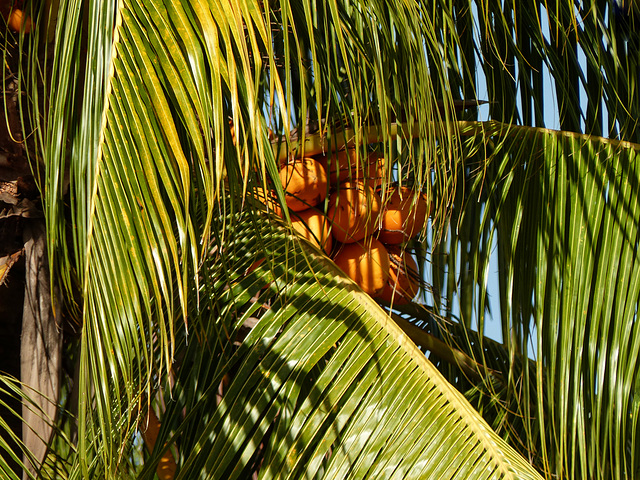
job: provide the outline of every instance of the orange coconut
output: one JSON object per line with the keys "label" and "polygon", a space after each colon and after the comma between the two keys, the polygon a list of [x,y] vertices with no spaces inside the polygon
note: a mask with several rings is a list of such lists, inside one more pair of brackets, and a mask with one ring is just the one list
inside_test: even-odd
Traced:
{"label": "orange coconut", "polygon": [[384,244],[399,244],[411,238],[422,230],[428,216],[430,205],[425,195],[406,187],[392,189],[388,200],[383,209],[380,219],[380,231],[378,237]]}
{"label": "orange coconut", "polygon": [[333,224],[332,233],[335,239],[342,243],[352,243],[361,240],[375,231],[379,216],[381,203],[380,198],[371,188],[360,182],[343,182],[331,196],[327,216]]}
{"label": "orange coconut", "polygon": [[24,33],[27,34],[31,32],[32,26],[31,18],[27,15],[21,10],[16,8],[12,10],[7,21],[7,24],[12,31],[18,33],[23,29]]}
{"label": "orange coconut", "polygon": [[361,287],[363,291],[373,296],[379,295],[384,290],[389,272],[390,266],[389,256],[385,247],[382,243],[375,239],[370,237],[366,241],[348,244],[344,245],[334,257],[334,261],[341,270]]}
{"label": "orange coconut", "polygon": [[289,208],[294,211],[302,211],[317,205],[324,200],[327,194],[327,176],[324,167],[316,160],[312,158],[303,158],[295,161],[284,166],[280,171],[280,178],[286,193],[286,201]]}
{"label": "orange coconut", "polygon": [[322,249],[328,254],[331,252],[332,245],[331,226],[329,221],[323,213],[313,208],[292,214],[291,218],[293,228],[304,237],[308,239]]}
{"label": "orange coconut", "polygon": [[388,279],[384,289],[378,298],[385,301],[396,305],[407,304],[417,295],[419,289],[418,274],[418,267],[416,262],[410,253],[403,252],[398,246],[388,245],[387,248],[390,260],[390,267]]}

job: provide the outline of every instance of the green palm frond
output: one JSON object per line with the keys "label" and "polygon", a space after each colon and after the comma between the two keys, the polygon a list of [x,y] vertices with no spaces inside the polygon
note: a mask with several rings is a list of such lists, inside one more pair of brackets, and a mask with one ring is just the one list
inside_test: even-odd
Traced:
{"label": "green palm frond", "polygon": [[[0,375],[0,406],[4,413],[0,423],[3,434],[0,438],[0,448],[4,454],[0,458],[0,471],[5,479],[19,479],[24,477],[15,473],[14,466],[18,465],[28,472],[28,478],[51,479],[67,479],[77,452],[73,442],[73,437],[75,430],[69,411],[65,408],[69,407],[69,397],[64,398],[58,405],[60,409],[52,419],[46,408],[54,403],[50,398],[43,399],[39,392],[35,392],[27,385],[22,384],[17,380],[6,375]],[[49,449],[41,465],[40,460],[26,448],[19,435],[8,424],[12,419],[23,420],[25,415],[41,419],[54,431],[49,443]],[[23,428],[30,428],[36,435],[40,434],[36,427],[28,422],[23,421]],[[37,476],[27,467],[39,465]],[[23,407],[21,412],[15,409],[15,402],[11,400],[16,400],[18,405],[22,403]],[[48,439],[42,439],[44,443]]]}
{"label": "green palm frond", "polygon": [[[549,478],[632,478],[639,474],[637,372],[639,344],[636,317],[640,291],[637,261],[637,145],[568,132],[582,132],[638,142],[637,38],[610,11],[610,2],[444,2],[304,1],[78,2],[64,0],[53,13],[34,3],[35,25],[55,17],[57,24],[39,28],[23,46],[28,62],[21,74],[27,84],[29,151],[42,193],[54,284],[62,288],[54,309],[81,324],[77,447],[66,416],[54,436],[49,461],[59,461],[61,477],[154,476],[155,464],[168,444],[177,457],[180,478],[242,478],[259,471],[262,478],[422,478],[537,478],[530,466],[500,440],[388,318],[323,258],[285,233],[287,227],[253,210],[249,191],[258,185],[274,188],[285,199],[278,177],[279,163],[293,156],[355,145],[362,160],[370,142],[388,158],[386,180],[405,182],[434,195],[436,210],[431,233],[418,239],[417,251],[431,253],[434,308],[449,321],[458,307],[460,324],[439,323],[426,346],[441,372],[479,408],[492,426]],[[503,345],[484,342],[489,262],[495,240],[500,271],[500,311]],[[151,406],[161,414],[161,435],[151,456],[144,453],[140,437],[144,413]],[[492,122],[479,123],[475,112],[455,113],[453,99],[476,98],[485,83]],[[563,133],[531,128],[545,126],[545,109],[556,110]]]}
{"label": "green palm frond", "polygon": [[[469,134],[465,149],[472,163],[476,152],[488,155],[486,164],[468,175],[469,194],[458,199],[462,219],[457,223],[458,233],[449,250],[453,262],[457,258],[471,282],[446,287],[459,294],[460,304],[472,306],[467,310],[461,307],[461,326],[477,322],[480,332],[486,332],[487,294],[491,244],[497,241],[502,335],[509,360],[501,369],[502,376],[509,379],[508,389],[496,397],[498,401],[517,400],[515,424],[528,423],[526,436],[531,445],[526,447],[549,477],[589,478],[603,471],[610,478],[629,478],[638,474],[637,454],[640,448],[637,442],[636,373],[640,359],[636,314],[640,295],[636,255],[638,224],[638,145],[583,135],[495,123],[459,125],[463,135]],[[468,335],[449,328],[459,348],[481,365],[491,365],[483,348],[479,351]],[[515,358],[535,358],[536,369],[518,367]],[[479,247],[463,252],[480,230]]]}
{"label": "green palm frond", "polygon": [[[545,471],[539,454],[540,432],[538,425],[527,423],[526,419],[532,417],[537,408],[531,395],[525,392],[536,392],[536,362],[509,349],[503,344],[487,337],[483,337],[454,318],[443,319],[433,310],[422,305],[413,304],[407,306],[395,307],[391,315],[417,346],[427,353],[430,360],[482,415],[494,430],[538,469]],[[544,397],[547,389],[543,387],[539,390]],[[548,406],[548,398],[543,398],[542,403]]]}
{"label": "green palm frond", "polygon": [[[302,249],[298,238],[286,235],[286,228],[262,226],[263,255],[271,259],[247,275],[237,273],[220,282],[222,263],[214,257],[208,271],[217,308],[202,320],[201,327],[178,367],[175,388],[164,393],[165,412],[160,443],[167,439],[182,453],[177,478],[246,478],[255,468],[261,478],[422,478],[538,478],[535,472],[496,436],[374,302],[343,277],[331,262],[311,250]],[[227,249],[239,252],[256,250],[260,233],[248,226],[240,230],[235,242],[215,247],[221,257]],[[219,343],[221,325],[240,344],[230,352]],[[256,257],[238,257],[232,272],[245,272]],[[258,322],[242,341],[242,325]],[[153,461],[144,470],[151,476],[156,469]],[[223,372],[230,372],[231,380],[223,383]]]}
{"label": "green palm frond", "polygon": [[[284,135],[285,150],[295,127],[303,142],[308,125],[317,124],[321,134],[335,144],[335,132],[349,126],[355,133],[355,144],[361,144],[361,126],[373,119],[384,127],[379,135],[385,149],[391,150],[390,118],[403,118],[425,138],[444,138],[451,125],[430,121],[439,116],[433,97],[433,81],[445,93],[446,79],[432,21],[420,5],[401,3],[390,9],[376,3],[332,2],[266,5],[261,2],[64,2],[59,3],[53,42],[31,72],[35,82],[47,78],[48,96],[32,104],[36,158],[43,171],[41,188],[49,238],[53,278],[64,288],[61,302],[82,327],[79,379],[78,444],[79,476],[95,472],[110,478],[128,462],[123,453],[131,446],[138,427],[139,406],[173,371],[172,363],[185,344],[192,319],[211,309],[212,300],[203,293],[201,270],[211,252],[206,247],[216,235],[225,241],[237,235],[233,229],[212,230],[213,214],[222,204],[232,211],[240,210],[250,177],[260,176],[262,183],[271,183],[279,169],[266,128]],[[436,144],[432,139],[422,145],[427,163],[417,162],[415,183],[428,184],[432,165],[437,164],[441,175],[448,175],[444,162],[436,162]],[[397,136],[395,142],[411,156],[410,139]],[[235,144],[229,128],[229,118],[234,125]],[[456,152],[454,142],[446,150]]]}
{"label": "green palm frond", "polygon": [[[637,29],[630,28],[636,7],[625,13],[614,1],[590,1],[577,4],[570,2],[543,2],[536,0],[517,2],[503,2],[495,0],[483,0],[469,3],[458,10],[474,19],[477,38],[461,36],[470,59],[474,47],[478,49],[480,60],[478,64],[485,76],[491,116],[495,120],[539,127],[547,126],[550,118],[557,117],[561,130],[585,133],[638,142],[639,94],[637,80],[637,70],[639,61]],[[466,70],[461,77],[484,92],[474,70]],[[460,89],[464,84],[454,76],[453,79]],[[463,88],[468,93],[470,85]],[[462,28],[471,29],[466,23]]]}

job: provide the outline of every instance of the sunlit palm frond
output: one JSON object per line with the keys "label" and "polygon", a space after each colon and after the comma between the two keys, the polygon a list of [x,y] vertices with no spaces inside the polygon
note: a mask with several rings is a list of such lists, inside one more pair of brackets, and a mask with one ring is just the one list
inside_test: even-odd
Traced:
{"label": "sunlit palm frond", "polygon": [[[75,430],[72,418],[69,414],[69,395],[55,404],[51,398],[43,398],[41,394],[7,375],[0,375],[0,407],[4,411],[0,424],[3,434],[0,438],[0,449],[3,453],[0,457],[0,471],[5,479],[20,479],[24,477],[16,475],[15,466],[17,465],[26,472],[29,478],[48,479],[52,480],[69,478],[69,472],[76,456],[76,449],[73,443]],[[21,437],[9,424],[16,420],[23,422],[23,428],[31,429],[36,436],[41,435],[40,425],[25,421],[25,414],[46,424],[53,432],[50,439],[41,438],[49,447],[44,459],[37,458],[24,444]],[[56,413],[54,418],[50,417],[51,405]],[[22,403],[22,411],[16,410],[15,405]]]}
{"label": "sunlit palm frond", "polygon": [[[208,271],[216,306],[207,317],[202,318],[201,328],[177,368],[175,388],[164,393],[163,431],[160,442],[168,440],[181,454],[177,478],[247,478],[253,470],[262,478],[422,478],[427,475],[442,478],[538,478],[531,467],[500,441],[377,305],[342,276],[332,263],[287,234],[284,226],[263,226],[261,236],[244,221],[234,242],[217,246]],[[258,247],[260,241],[265,248],[260,253],[270,260],[248,274],[243,274],[259,256],[246,255]],[[219,258],[227,252],[236,258],[232,276],[225,276]],[[238,346],[226,351],[219,343],[219,329],[222,325]],[[145,470],[151,477],[156,467],[151,461]],[[254,323],[248,334],[242,327]]]}
{"label": "sunlit palm frond", "polygon": [[[491,426],[497,432],[537,468],[544,471],[538,449],[540,432],[537,424],[531,424],[525,420],[535,415],[536,406],[529,392],[536,391],[536,363],[491,338],[480,336],[476,331],[460,323],[459,319],[440,317],[434,310],[418,304],[404,306],[396,306],[391,314],[403,331],[422,349],[450,383],[460,390]],[[544,386],[539,391],[546,396]],[[549,405],[546,397],[542,404]]]}
{"label": "sunlit palm frond", "polygon": [[432,92],[442,92],[445,107],[450,105],[435,25],[421,6],[399,2],[391,9],[374,2],[339,2],[266,5],[262,2],[61,2],[56,5],[58,21],[45,57],[32,73],[36,85],[44,70],[48,88],[46,99],[31,105],[37,133],[36,148],[44,170],[42,188],[54,279],[61,283],[66,305],[82,326],[79,378],[79,462],[71,475],[116,475],[129,461],[124,454],[135,441],[141,404],[173,373],[172,363],[186,343],[190,322],[212,308],[201,284],[201,267],[207,260],[211,238],[232,239],[236,234],[232,228],[211,229],[215,210],[221,206],[239,212],[249,179],[259,175],[266,184],[277,178],[278,165],[266,128],[284,136],[284,149],[295,127],[300,138],[315,125],[333,143],[337,131],[352,128],[359,145],[362,125],[373,120],[380,125],[382,148],[391,151],[392,140],[410,158],[409,138],[390,138],[390,119],[403,118],[425,138],[435,138],[439,129],[448,162],[438,162],[435,140],[427,140],[421,149],[426,162],[415,162],[414,183],[428,186],[434,163],[443,177],[451,174],[448,163],[457,152],[453,136],[442,135],[453,126],[431,121],[439,116]]}
{"label": "sunlit palm frond", "polygon": [[[536,0],[517,2],[504,2],[493,0],[482,0],[478,2],[470,2],[458,10],[472,17],[477,36],[473,39],[468,32],[471,27],[468,23],[459,23],[461,31],[467,30],[467,39],[461,34],[464,44],[468,45],[466,58],[476,59],[486,79],[486,87],[492,119],[524,125],[554,127],[550,123],[556,119],[561,129],[638,142],[638,125],[640,99],[637,81],[637,71],[640,60],[638,50],[639,36],[633,18],[637,16],[637,6],[620,7],[616,1],[584,2],[578,5],[571,2],[543,2]],[[477,91],[485,91],[485,79],[477,77],[475,70],[466,70],[457,82],[458,86],[473,84]],[[472,48],[476,48],[480,58],[471,56]]]}
{"label": "sunlit palm frond", "polygon": [[[535,391],[530,370],[504,365],[502,391],[494,392],[491,378],[470,389],[515,402],[518,419],[502,431],[535,432],[519,444],[550,477],[585,478],[602,472],[612,478],[638,475],[636,382],[638,334],[635,322],[638,298],[635,146],[500,124],[453,123],[452,98],[477,97],[476,65],[483,66],[492,119],[524,125],[544,125],[545,65],[554,80],[561,127],[571,131],[602,132],[637,142],[637,47],[600,1],[582,8],[566,4],[469,2],[465,5],[327,1],[266,4],[259,2],[59,2],[56,27],[45,59],[32,54],[31,74],[35,159],[43,168],[42,188],[54,277],[63,287],[65,304],[83,325],[80,377],[79,448],[70,476],[112,476],[137,469],[131,456],[139,453],[140,407],[165,399],[163,444],[173,431],[183,479],[195,474],[238,475],[264,466],[263,475],[378,475],[402,471],[413,461],[414,470],[482,477],[502,471],[506,458],[524,472],[530,471],[498,441],[440,379],[379,311],[365,313],[338,273],[310,254],[282,251],[262,229],[265,219],[239,220],[246,188],[260,182],[273,185],[283,197],[277,178],[278,163],[300,143],[326,149],[349,142],[363,150],[372,139],[390,160],[387,175],[437,193],[434,239],[445,238],[445,219],[453,219],[451,243],[441,242],[432,250],[435,303],[447,317],[457,297],[462,325],[484,328],[489,254],[495,237],[502,274],[500,298],[504,345],[511,358],[536,356]],[[402,410],[423,407],[415,448],[407,453],[395,448],[414,439],[405,428],[414,420]],[[488,367],[486,349],[466,347],[464,335],[453,336],[469,360]],[[236,331],[249,315],[261,320],[236,350]],[[268,252],[266,265],[242,278],[260,248]],[[275,281],[263,298],[270,308],[248,302],[265,281]],[[233,366],[233,380],[219,401],[213,393]],[[457,427],[479,442],[457,443]],[[404,404],[396,399],[414,390],[424,394]],[[42,77],[49,83],[46,98],[37,96]],[[268,128],[282,141],[273,152]],[[422,464],[442,454],[451,461]],[[380,421],[372,411],[392,412]],[[442,98],[445,107],[440,114],[435,99]],[[339,309],[320,295],[328,292]],[[395,120],[407,127],[394,132]],[[453,462],[474,457],[468,465]]]}
{"label": "sunlit palm frond", "polygon": [[[523,391],[522,407],[536,403],[546,414],[528,413],[533,433],[537,423],[544,434],[540,443],[532,440],[531,452],[539,452],[550,476],[623,478],[637,476],[637,425],[635,401],[637,358],[635,325],[637,298],[635,282],[635,145],[611,143],[601,139],[508,127],[506,123],[542,127],[556,124],[566,131],[583,132],[636,142],[640,115],[637,83],[638,47],[637,6],[626,2],[506,2],[485,1],[463,4],[454,10],[463,63],[470,67],[450,77],[453,90],[486,92],[491,117],[506,124],[472,127],[470,135],[482,134],[467,143],[464,182],[459,182],[452,208],[449,241],[434,245],[429,257],[433,266],[433,303],[447,318],[458,312],[462,324],[487,332],[486,310],[492,305],[494,322],[500,316],[502,342],[513,354],[538,358],[537,390]],[[487,293],[485,286],[498,275],[500,290]],[[519,374],[514,377],[522,388],[531,382]],[[455,379],[460,370],[454,368],[449,377]],[[497,251],[497,264],[488,262]],[[614,388],[610,378],[619,379]],[[482,69],[479,76],[472,65]],[[482,355],[475,360],[484,365]]]}
{"label": "sunlit palm frond", "polygon": [[[638,145],[582,135],[498,124],[470,124],[461,125],[460,132],[470,134],[467,145],[471,163],[478,152],[489,160],[480,170],[468,169],[469,194],[458,199],[462,218],[457,224],[457,234],[448,251],[472,280],[470,284],[448,285],[461,299],[460,304],[474,307],[460,310],[465,325],[478,325],[481,332],[487,332],[487,292],[492,246],[496,241],[500,296],[500,314],[504,346],[515,356],[536,360],[535,381],[529,368],[522,370],[510,361],[503,375],[510,379],[508,396],[516,397],[528,432],[541,432],[529,437],[530,449],[548,474],[576,478],[590,478],[603,471],[610,478],[628,478],[638,474],[637,445],[636,373],[640,357],[636,316],[640,293],[638,282],[640,271],[636,256],[639,215],[637,207]],[[470,346],[461,348],[481,365],[487,364],[485,356]],[[478,232],[484,232],[478,240],[480,247],[459,255],[455,250],[464,249]],[[459,346],[465,344],[464,337],[453,332]],[[479,202],[479,207],[466,207]]]}

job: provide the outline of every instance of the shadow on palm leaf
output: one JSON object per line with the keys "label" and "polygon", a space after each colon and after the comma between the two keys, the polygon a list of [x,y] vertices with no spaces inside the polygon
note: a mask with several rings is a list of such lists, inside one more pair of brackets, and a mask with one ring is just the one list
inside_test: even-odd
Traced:
{"label": "shadow on palm leaf", "polygon": [[[442,478],[453,478],[476,463],[456,455],[461,471],[439,461],[436,453],[470,436],[475,424],[447,409],[451,398],[436,386],[438,380],[417,365],[416,356],[424,358],[371,298],[364,294],[327,259],[305,241],[288,233],[277,221],[257,224],[245,221],[224,244],[214,248],[208,266],[210,285],[203,288],[211,305],[210,315],[200,319],[177,369],[178,376],[173,389],[165,395],[166,409],[158,442],[175,446],[180,455],[177,478],[387,478],[395,472],[400,478],[434,474]],[[148,461],[141,478],[152,478],[158,454]],[[267,260],[251,269],[263,256]],[[254,325],[247,333],[243,326]],[[464,432],[452,437],[451,431]]]}
{"label": "shadow on palm leaf", "polygon": [[[230,276],[227,282],[219,282],[212,293],[218,313],[202,324],[198,342],[191,342],[179,368],[180,372],[165,417],[176,419],[175,412],[183,412],[184,420],[167,426],[175,432],[176,445],[183,456],[180,471],[187,479],[194,472],[208,472],[207,478],[246,478],[261,470],[306,472],[311,463],[317,471],[326,468],[339,449],[343,453],[336,458],[348,459],[348,464],[356,464],[357,450],[345,449],[355,438],[350,431],[352,420],[363,413],[363,396],[368,393],[367,402],[374,400],[371,390],[381,375],[379,368],[384,362],[378,355],[385,350],[362,315],[366,308],[356,297],[363,295],[354,284],[337,277],[329,262],[311,249],[299,247],[300,239],[290,236],[281,228],[255,239],[249,234],[236,236],[238,247],[253,251],[260,242],[267,260],[247,275]],[[244,273],[256,259],[247,257],[233,270]],[[243,341],[239,342],[238,334],[247,323],[256,323]],[[229,380],[223,392],[219,390],[224,378]],[[236,247],[227,243],[224,248],[229,251]]]}

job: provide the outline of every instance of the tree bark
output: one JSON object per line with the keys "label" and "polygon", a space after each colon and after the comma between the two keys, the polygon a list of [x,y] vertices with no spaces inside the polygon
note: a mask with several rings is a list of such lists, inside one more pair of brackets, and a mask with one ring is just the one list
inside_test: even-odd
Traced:
{"label": "tree bark", "polygon": [[[23,402],[22,411],[24,425],[22,437],[27,451],[31,452],[32,458],[23,458],[28,470],[33,473],[37,471],[46,455],[48,442],[52,432],[52,424],[56,419],[61,367],[61,360],[63,336],[61,327],[57,324],[53,311],[46,246],[45,226],[43,220],[34,220],[26,223],[24,230],[25,268],[25,292],[22,328],[20,366],[24,392],[34,401],[35,405]],[[28,478],[27,472],[23,472],[23,479]]]}

